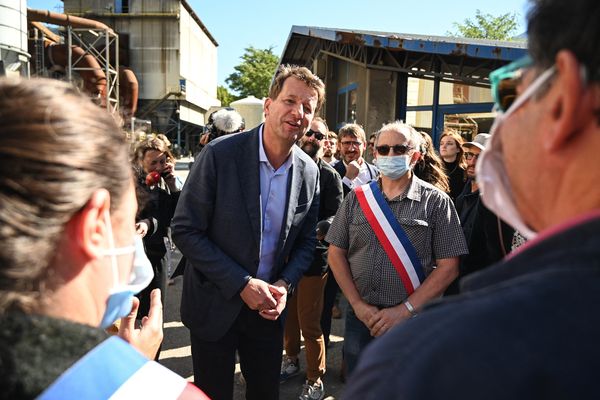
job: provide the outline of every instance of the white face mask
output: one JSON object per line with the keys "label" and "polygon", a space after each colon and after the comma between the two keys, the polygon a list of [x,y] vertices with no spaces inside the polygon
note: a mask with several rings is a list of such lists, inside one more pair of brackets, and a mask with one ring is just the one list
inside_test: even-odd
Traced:
{"label": "white face mask", "polygon": [[504,121],[539,90],[539,88],[551,78],[555,71],[555,67],[551,67],[539,76],[516,100],[504,114],[498,113],[490,132],[491,137],[486,148],[481,154],[476,165],[476,175],[483,202],[486,206],[503,220],[512,226],[526,238],[531,239],[538,234],[527,225],[520,214],[516,205],[505,165],[502,144],[500,138],[500,129]]}
{"label": "white face mask", "polygon": [[[138,293],[146,287],[152,280],[154,275],[152,266],[144,251],[143,241],[141,237],[136,235],[134,239],[134,245],[120,248],[116,248],[114,242],[114,237],[108,211],[105,215],[108,232],[108,236],[110,248],[103,255],[111,257],[111,265],[113,276],[113,285],[107,302],[106,309],[100,324],[101,328],[106,329],[118,319],[127,316],[131,310],[134,294]],[[119,279],[118,256],[126,255],[134,253],[133,266],[128,284],[121,284]]]}

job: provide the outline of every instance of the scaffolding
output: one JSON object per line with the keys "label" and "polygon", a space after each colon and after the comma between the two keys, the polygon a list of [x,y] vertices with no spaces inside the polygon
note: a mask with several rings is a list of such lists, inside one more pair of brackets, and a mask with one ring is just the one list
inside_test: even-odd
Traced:
{"label": "scaffolding", "polygon": [[[118,69],[119,63],[118,56],[119,50],[118,35],[113,32],[106,29],[80,28],[76,28],[66,25],[66,37],[68,52],[67,79],[72,82],[73,80],[73,72],[86,71],[93,70],[94,68],[79,66],[81,60],[87,55],[93,56],[98,62],[106,78],[106,92],[100,95],[100,105],[106,108],[112,115],[119,115],[119,74]],[[84,54],[73,60],[71,49],[73,45],[80,47],[84,50]]]}

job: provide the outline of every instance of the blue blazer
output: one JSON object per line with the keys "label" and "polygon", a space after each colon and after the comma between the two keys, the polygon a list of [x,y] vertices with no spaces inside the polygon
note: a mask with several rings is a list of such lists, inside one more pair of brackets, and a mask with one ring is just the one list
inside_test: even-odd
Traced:
{"label": "blue blazer", "polygon": [[[181,309],[182,322],[197,338],[210,341],[217,340],[227,332],[240,312],[243,302],[238,294],[246,284],[248,276],[255,277],[260,260],[261,224],[259,162],[259,127],[250,131],[220,138],[209,143],[203,150],[194,164],[180,197],[172,222],[172,236],[175,243],[187,260],[184,276]],[[319,172],[315,163],[297,146],[292,147],[293,166],[288,177],[287,196],[287,209],[284,215],[275,267],[271,282],[284,278],[295,286],[311,263],[316,243],[315,230],[319,207]]]}

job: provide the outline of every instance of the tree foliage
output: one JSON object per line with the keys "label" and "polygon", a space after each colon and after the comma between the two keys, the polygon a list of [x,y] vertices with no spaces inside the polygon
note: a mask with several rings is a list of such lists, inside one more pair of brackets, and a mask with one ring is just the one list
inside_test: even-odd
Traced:
{"label": "tree foliage", "polygon": [[273,48],[263,49],[257,49],[251,46],[245,49],[245,53],[241,56],[242,62],[234,68],[236,72],[230,74],[226,81],[231,89],[237,92],[241,98],[252,95],[258,98],[262,98],[267,96],[272,78],[276,70],[279,61],[277,56],[272,52]]}
{"label": "tree foliage", "polygon": [[229,106],[231,102],[236,100],[237,98],[231,93],[229,91],[225,86],[219,85],[217,88],[217,99],[221,101],[221,106],[225,107]]}
{"label": "tree foliage", "polygon": [[456,28],[456,32],[447,32],[447,35],[459,37],[474,38],[497,40],[512,40],[518,25],[517,23],[518,13],[508,13],[497,16],[490,14],[483,14],[480,10],[476,10],[476,14],[474,20],[468,18],[462,23],[453,22],[453,26]]}

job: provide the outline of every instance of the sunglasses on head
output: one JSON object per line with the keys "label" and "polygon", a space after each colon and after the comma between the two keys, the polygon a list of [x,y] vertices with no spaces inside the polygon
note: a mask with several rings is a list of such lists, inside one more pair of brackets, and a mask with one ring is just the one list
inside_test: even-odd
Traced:
{"label": "sunglasses on head", "polygon": [[384,156],[388,155],[390,151],[390,149],[393,149],[395,155],[404,155],[410,150],[414,149],[414,148],[406,145],[402,145],[398,144],[400,145],[392,145],[394,146],[384,145],[376,146],[377,153]]}
{"label": "sunglasses on head", "polygon": [[305,136],[308,137],[310,137],[314,135],[315,139],[320,140],[322,140],[325,136],[324,134],[318,131],[315,131],[311,129],[310,129],[306,132]]}
{"label": "sunglasses on head", "polygon": [[506,112],[511,105],[513,104],[517,97],[517,87],[519,84],[524,72],[534,64],[530,56],[526,56],[494,71],[490,74],[491,90],[493,98],[495,103],[495,107],[502,112]]}

